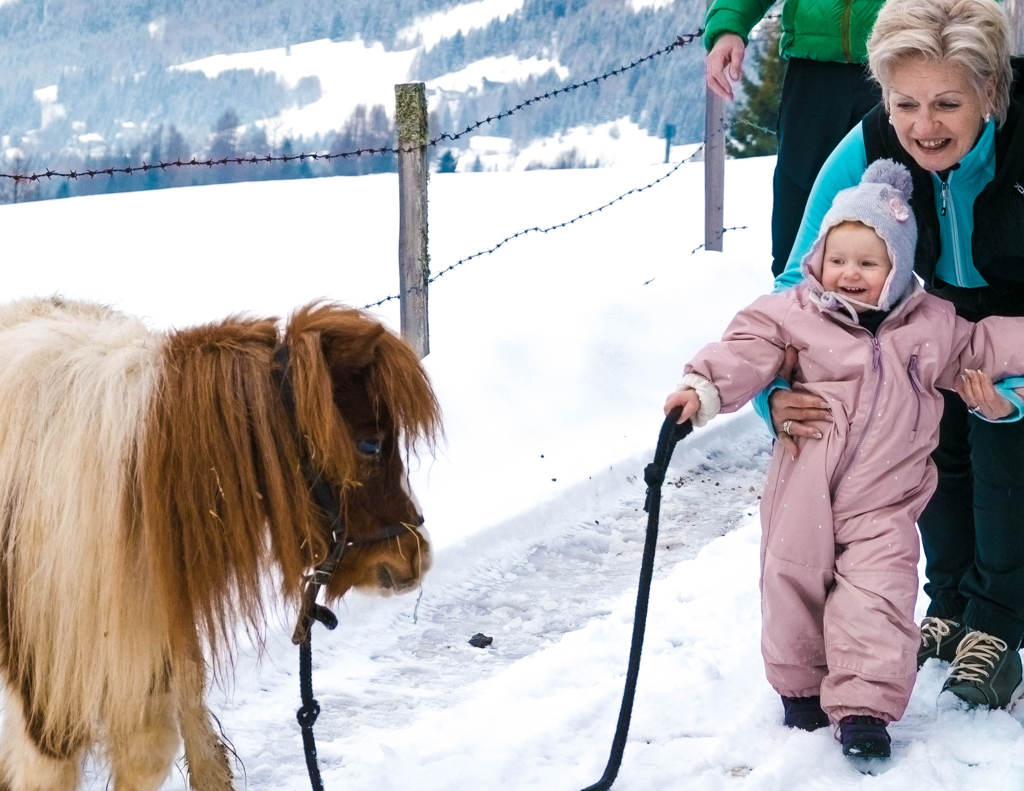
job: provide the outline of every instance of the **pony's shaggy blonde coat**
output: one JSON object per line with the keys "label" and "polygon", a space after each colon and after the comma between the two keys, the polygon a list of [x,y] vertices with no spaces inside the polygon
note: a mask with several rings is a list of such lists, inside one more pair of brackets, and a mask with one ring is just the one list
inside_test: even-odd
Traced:
{"label": "pony's shaggy blonde coat", "polygon": [[[147,791],[162,783],[182,735],[192,784],[196,788],[230,789],[230,770],[202,700],[206,679],[204,650],[218,658],[239,622],[261,625],[263,582],[273,568],[285,599],[297,600],[304,572],[326,552],[320,516],[313,510],[299,463],[303,440],[322,474],[340,492],[363,488],[364,464],[352,448],[352,428],[339,411],[337,382],[356,382],[374,411],[365,421],[389,436],[428,436],[438,429],[437,404],[416,358],[398,339],[359,312],[316,304],[299,311],[288,326],[298,414],[293,422],[281,403],[272,355],[280,340],[274,320],[238,319],[165,335],[152,332],[137,320],[104,307],[52,299],[23,301],[0,307],[0,668],[5,688],[4,732],[0,746],[0,789],[68,791],[76,785],[81,755],[96,742],[105,745],[118,791]],[[371,562],[387,565],[390,578],[412,581],[428,563],[425,538],[410,527],[410,539],[397,540],[395,557],[374,551]],[[349,582],[332,581],[331,594],[381,575],[354,568]],[[372,518],[347,501],[350,525],[370,525]],[[388,518],[414,520],[413,507],[391,503]]]}

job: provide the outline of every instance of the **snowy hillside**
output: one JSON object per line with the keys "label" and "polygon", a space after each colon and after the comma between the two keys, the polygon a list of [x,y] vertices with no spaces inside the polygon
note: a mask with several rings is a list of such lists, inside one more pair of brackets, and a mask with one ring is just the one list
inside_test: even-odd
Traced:
{"label": "snowy hillside", "polygon": [[[249,70],[271,74],[294,89],[302,78],[317,78],[322,90],[321,98],[304,106],[290,108],[254,123],[276,139],[289,137],[298,139],[326,135],[339,127],[359,106],[383,105],[390,116],[394,111],[394,85],[412,80],[411,68],[420,51],[417,47],[389,52],[379,42],[321,40],[286,47],[233,54],[220,54],[171,67],[174,72],[202,72],[209,80],[231,71]],[[552,72],[565,81],[570,73],[556,61],[534,57],[524,59],[510,55],[485,58],[427,82],[428,100],[432,111],[442,100],[455,101],[468,92],[479,92],[485,84],[515,84]],[[56,101],[56,86],[52,87],[53,101]]]}
{"label": "snowy hillside", "polygon": [[[347,596],[336,632],[314,633],[314,687],[323,709],[315,731],[328,790],[578,789],[598,779],[607,757],[625,671],[644,524],[642,468],[652,455],[664,400],[689,354],[720,333],[733,312],[770,288],[769,201],[773,159],[728,162],[725,224],[749,227],[727,234],[725,254],[691,252],[702,242],[702,165],[689,163],[661,184],[565,229],[523,237],[448,274],[430,287],[431,353],[425,362],[445,411],[446,442],[435,458],[422,458],[412,477],[438,554],[420,599]],[[764,680],[759,651],[757,502],[771,446],[765,430],[746,409],[700,430],[678,447],[668,481],[646,647],[630,739],[616,789],[900,789],[1015,788],[1024,774],[1024,713],[936,711],[941,668],[925,667],[906,718],[892,727],[894,756],[887,773],[863,777],[847,763],[828,729],[811,734],[783,729],[781,705]],[[109,195],[0,207],[9,263],[1,288],[4,298],[53,293],[108,302],[166,328],[210,321],[240,310],[279,315],[322,295],[360,306],[397,291],[397,178],[386,175],[244,184]],[[435,174],[430,183],[430,249],[435,271],[522,228],[562,222],[666,173],[665,165],[625,165],[607,169]],[[308,788],[297,725],[298,683],[288,613],[272,618],[265,656],[242,651],[233,682],[212,691],[211,703],[240,758],[237,788],[296,791]],[[104,787],[106,768],[92,760],[86,788]],[[472,649],[466,640],[478,630],[495,638],[490,649]],[[378,314],[393,325],[397,303],[387,303]],[[164,787],[181,791],[185,780],[175,771]]]}
{"label": "snowy hillside", "polygon": [[[413,81],[427,82],[433,134],[453,133],[533,98],[642,60],[636,71],[536,105],[487,127],[485,134],[511,139],[519,149],[596,126],[615,124],[627,130],[621,138],[605,138],[600,157],[577,149],[572,162],[611,164],[639,161],[632,141],[655,148],[669,123],[682,144],[700,138],[703,52],[700,42],[647,63],[646,56],[699,29],[703,8],[684,2],[552,2],[548,0],[390,0],[384,4],[354,0],[264,0],[258,4],[229,0],[141,7],[129,0],[97,4],[73,0],[66,3],[0,3],[0,66],[8,78],[0,98],[0,172],[78,171],[165,161],[380,148],[393,143],[394,84]],[[20,191],[0,190],[0,203],[78,196],[104,191],[153,189],[237,181],[383,172],[395,167],[390,157],[371,162],[306,162],[303,174],[237,169],[149,172],[149,178],[110,184],[82,181],[33,183]],[[469,136],[448,145],[469,164],[478,160]],[[545,158],[513,159],[505,167],[552,166]]]}

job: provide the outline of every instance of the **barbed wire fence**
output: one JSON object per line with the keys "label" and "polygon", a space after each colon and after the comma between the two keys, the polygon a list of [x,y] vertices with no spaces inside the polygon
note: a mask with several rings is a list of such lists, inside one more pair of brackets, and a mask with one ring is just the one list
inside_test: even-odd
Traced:
{"label": "barbed wire fence", "polygon": [[[17,183],[61,179],[74,181],[83,178],[110,177],[185,168],[205,168],[299,162],[327,162],[367,156],[379,156],[406,152],[412,149],[393,146],[382,146],[335,153],[327,152],[304,152],[293,155],[234,157],[165,161],[154,163],[146,162],[133,166],[61,171],[49,169],[31,173],[0,173],[0,177]],[[640,58],[592,78],[534,96],[498,113],[476,121],[457,133],[442,133],[416,148],[433,148],[445,142],[453,142],[485,126],[509,117],[535,104],[585,88],[595,86],[611,78],[616,77],[664,55],[686,46],[703,36],[703,29],[679,36],[674,42]]]}
{"label": "barbed wire fence", "polygon": [[[546,234],[552,231],[567,227],[583,219],[603,211],[628,197],[648,190],[672,176],[684,165],[696,159],[704,150],[703,142],[692,154],[678,163],[664,175],[642,187],[634,188],[595,208],[577,215],[571,219],[545,227],[536,226],[524,229],[506,237],[492,246],[463,258],[431,275],[427,281],[427,285],[433,284],[437,280],[453,270],[475,259],[492,254],[510,242],[524,236],[536,233]],[[390,295],[374,302],[364,305],[362,309],[372,309],[392,301],[401,299],[403,295],[416,292],[417,288],[412,288],[398,294]],[[735,228],[725,230],[737,230]]]}
{"label": "barbed wire fence", "polygon": [[[414,146],[383,146],[339,152],[312,151],[293,154],[230,157],[149,162],[133,166],[61,171],[52,169],[30,173],[0,173],[0,181],[7,180],[16,184],[58,180],[74,181],[86,178],[125,176],[175,169],[270,165],[276,163],[328,162],[356,158],[420,152],[458,140],[486,126],[502,120],[542,102],[598,85],[607,80],[619,76],[697,41],[703,36],[703,28],[678,36],[673,42],[633,61],[591,78],[531,97],[505,109],[469,124],[462,131],[442,133]],[[675,174],[686,164],[693,161],[706,152],[709,142],[705,141],[693,152],[660,177],[643,186],[631,189],[595,208],[579,214],[568,220],[547,226],[533,226],[507,236],[490,247],[464,257],[425,278],[422,286],[414,286],[365,305],[363,309],[372,309],[420,291],[456,269],[472,261],[493,254],[514,240],[533,234],[545,234],[568,227],[584,219],[604,211],[629,197],[650,190]],[[747,225],[720,229],[721,234],[747,228]],[[745,121],[735,121],[771,133],[775,132]],[[703,242],[691,251],[691,256],[706,246]],[[765,18],[771,21],[778,19],[777,14]],[[722,129],[731,128],[727,122]]]}

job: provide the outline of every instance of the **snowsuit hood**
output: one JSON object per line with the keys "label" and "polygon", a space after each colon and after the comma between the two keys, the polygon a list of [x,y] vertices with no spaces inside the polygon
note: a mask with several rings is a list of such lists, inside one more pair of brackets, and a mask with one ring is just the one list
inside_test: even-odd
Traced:
{"label": "snowsuit hood", "polygon": [[[832,310],[844,308],[856,319],[856,306],[889,311],[912,293],[916,284],[913,273],[915,251],[917,240],[917,226],[909,202],[913,189],[911,174],[906,167],[891,160],[877,160],[866,169],[859,185],[840,191],[824,218],[817,238],[801,265],[803,275],[824,308]],[[851,221],[861,223],[871,228],[885,242],[892,268],[882,290],[877,306],[865,304],[824,290],[821,284],[825,241],[829,232],[838,225]]]}

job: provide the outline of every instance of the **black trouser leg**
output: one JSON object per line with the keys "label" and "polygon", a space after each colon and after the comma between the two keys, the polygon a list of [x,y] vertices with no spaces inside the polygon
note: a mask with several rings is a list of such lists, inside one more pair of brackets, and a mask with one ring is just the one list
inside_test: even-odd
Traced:
{"label": "black trouser leg", "polygon": [[773,242],[773,273],[777,276],[785,267],[798,231],[806,202],[818,172],[831,152],[847,133],[880,99],[879,87],[868,77],[865,67],[856,64],[836,63],[793,58],[789,61],[781,95],[778,126],[779,150],[775,177],[772,226]]}
{"label": "black trouser leg", "polygon": [[773,179],[773,208],[771,224],[772,232],[772,252],[773,256],[772,273],[777,277],[784,270],[797,235],[809,195],[809,191],[803,188],[788,176],[783,168],[777,165]]}
{"label": "black trouser leg", "polygon": [[1024,422],[993,425],[970,415],[959,396],[944,391],[945,408],[940,428],[940,443],[932,457],[939,469],[939,483],[935,494],[918,521],[926,556],[926,592],[932,599],[927,614],[942,617],[954,617],[963,613],[969,628],[987,632],[1016,647],[1024,634]]}
{"label": "black trouser leg", "polygon": [[1013,648],[1019,646],[1024,635],[1024,423],[991,424],[972,416],[970,420],[971,458],[974,478],[975,563],[966,571],[959,590],[969,601],[964,615],[969,628],[987,632],[1005,641]]}
{"label": "black trouser leg", "polygon": [[969,437],[968,409],[957,394],[941,390],[945,403],[940,428],[940,443],[931,456],[938,469],[938,483],[935,493],[918,520],[926,561],[926,581],[924,590],[931,600],[927,615],[944,618],[958,618],[963,614],[968,602],[959,589],[961,581],[975,560],[974,496]]}

